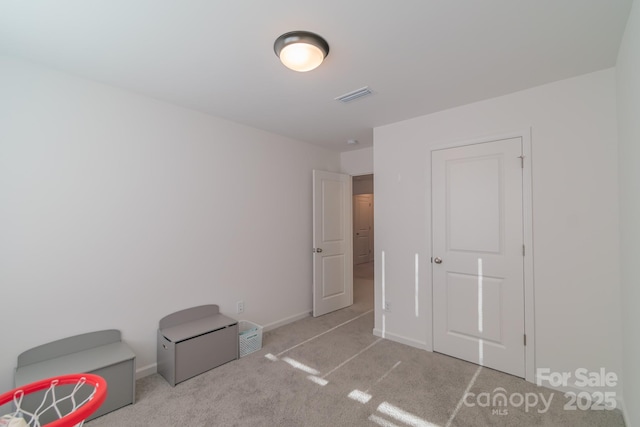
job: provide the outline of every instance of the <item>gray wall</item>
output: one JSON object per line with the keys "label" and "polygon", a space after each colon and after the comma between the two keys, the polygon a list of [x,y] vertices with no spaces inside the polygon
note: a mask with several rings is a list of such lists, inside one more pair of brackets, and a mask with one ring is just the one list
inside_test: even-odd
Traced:
{"label": "gray wall", "polygon": [[357,176],[353,177],[353,195],[366,194],[374,194],[374,184],[373,175],[369,175]]}
{"label": "gray wall", "polygon": [[624,397],[629,425],[640,426],[640,360],[640,274],[637,269],[640,258],[640,72],[640,3],[636,0],[633,5],[617,61],[617,88],[618,104],[620,208],[622,305],[623,327]]}

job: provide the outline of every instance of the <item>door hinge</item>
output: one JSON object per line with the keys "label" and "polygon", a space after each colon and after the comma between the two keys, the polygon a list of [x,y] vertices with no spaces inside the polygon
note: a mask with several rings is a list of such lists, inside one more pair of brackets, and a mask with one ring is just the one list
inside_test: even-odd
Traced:
{"label": "door hinge", "polygon": [[433,263],[433,257],[431,257],[430,260],[431,263]]}
{"label": "door hinge", "polygon": [[521,155],[523,156],[518,156],[521,160],[521,167],[523,170],[524,166],[524,160],[525,156]]}
{"label": "door hinge", "polygon": [[522,248],[522,255],[525,256],[525,246],[523,243]]}
{"label": "door hinge", "polygon": [[527,344],[526,334],[523,335],[524,339],[524,346],[528,345]]}

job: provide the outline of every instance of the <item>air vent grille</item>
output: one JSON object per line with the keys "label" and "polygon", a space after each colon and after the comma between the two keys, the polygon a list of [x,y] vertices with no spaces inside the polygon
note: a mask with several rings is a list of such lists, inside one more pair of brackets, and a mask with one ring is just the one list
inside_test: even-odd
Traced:
{"label": "air vent grille", "polygon": [[364,87],[354,91],[344,94],[335,98],[336,101],[339,101],[344,103],[348,103],[357,99],[373,94],[373,93],[369,87]]}

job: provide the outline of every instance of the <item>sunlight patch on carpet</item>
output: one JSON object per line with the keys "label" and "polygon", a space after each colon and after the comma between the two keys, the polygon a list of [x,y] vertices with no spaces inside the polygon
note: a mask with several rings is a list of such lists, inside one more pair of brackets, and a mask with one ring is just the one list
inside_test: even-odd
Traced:
{"label": "sunlight patch on carpet", "polygon": [[383,427],[401,427],[383,418],[373,414],[369,417],[369,420]]}
{"label": "sunlight patch on carpet", "polygon": [[286,357],[282,359],[282,360],[290,365],[295,368],[303,371],[309,374],[314,375],[319,375],[319,371],[302,363],[288,357]]}
{"label": "sunlight patch on carpet", "polygon": [[356,389],[355,389],[349,393],[348,397],[363,404],[369,403],[368,402],[373,397],[369,394]]}
{"label": "sunlight patch on carpet", "polygon": [[322,378],[312,375],[311,375],[306,378],[313,382],[321,386],[324,386],[328,384],[328,381]]}
{"label": "sunlight patch on carpet", "polygon": [[411,413],[391,404],[387,402],[383,402],[378,406],[377,410],[382,413],[390,417],[407,425],[414,427],[440,427],[437,425],[429,422]]}

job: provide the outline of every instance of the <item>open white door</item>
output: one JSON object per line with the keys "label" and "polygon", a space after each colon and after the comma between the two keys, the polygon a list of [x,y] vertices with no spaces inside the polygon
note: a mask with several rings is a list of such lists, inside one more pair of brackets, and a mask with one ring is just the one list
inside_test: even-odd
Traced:
{"label": "open white door", "polygon": [[351,177],[349,175],[313,170],[313,316],[316,317],[349,306],[353,304],[352,216],[352,209],[351,205],[352,193]]}

